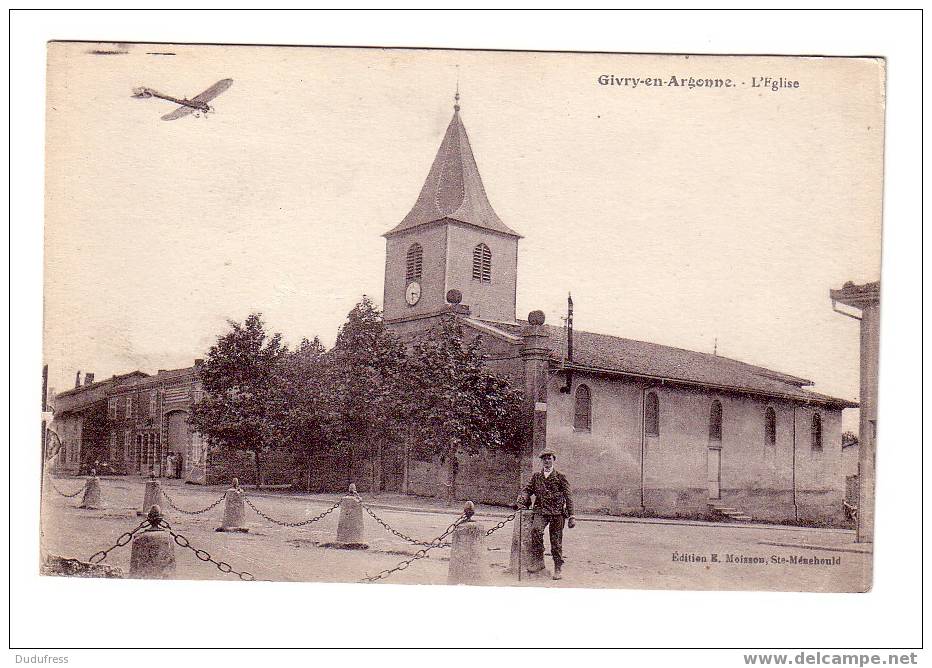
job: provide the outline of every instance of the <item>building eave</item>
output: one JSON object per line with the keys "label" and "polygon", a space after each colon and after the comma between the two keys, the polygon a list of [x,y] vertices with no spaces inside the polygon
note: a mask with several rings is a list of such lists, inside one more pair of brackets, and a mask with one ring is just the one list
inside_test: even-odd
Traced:
{"label": "building eave", "polygon": [[656,383],[701,388],[733,393],[745,394],[769,398],[775,398],[802,404],[812,404],[842,408],[857,408],[860,404],[849,400],[831,397],[813,396],[798,396],[790,394],[777,392],[769,392],[751,388],[721,384],[705,383],[697,381],[645,374],[641,373],[608,368],[603,368],[577,364],[568,364],[564,363],[558,368],[557,372],[573,371],[607,376],[632,378],[652,381]]}

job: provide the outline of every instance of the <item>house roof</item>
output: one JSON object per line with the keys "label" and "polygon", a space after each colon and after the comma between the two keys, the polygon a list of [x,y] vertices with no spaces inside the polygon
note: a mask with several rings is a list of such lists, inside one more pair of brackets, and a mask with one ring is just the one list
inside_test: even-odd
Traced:
{"label": "house roof", "polygon": [[425,224],[445,219],[450,219],[510,236],[521,236],[502,222],[489,203],[457,104],[453,115],[418,198],[413,207],[402,222],[383,235],[388,236]]}
{"label": "house roof", "polygon": [[[742,392],[847,407],[856,407],[858,403],[803,389],[813,381],[721,356],[619,337],[574,329],[574,347],[572,364],[563,361],[564,367],[606,374],[635,376],[718,389]],[[564,353],[563,348],[566,336],[562,328],[546,325],[550,339],[554,357],[562,360]],[[528,324],[520,322],[514,325],[495,323],[494,326],[512,334],[519,333]]]}
{"label": "house roof", "polygon": [[147,374],[137,370],[128,373],[116,375],[88,385],[84,385],[57,394],[54,399],[54,405],[56,413],[75,412],[81,411],[91,407],[97,402],[105,399],[108,393],[114,388],[123,384],[137,382],[135,380],[148,378]]}
{"label": "house roof", "polygon": [[880,296],[880,282],[876,281],[863,284],[857,285],[850,281],[844,284],[842,288],[835,290],[830,290],[830,298],[835,301],[857,308],[862,308],[870,304],[879,302]]}
{"label": "house roof", "polygon": [[145,376],[133,379],[114,387],[112,391],[113,394],[149,387],[153,387],[167,382],[171,382],[179,380],[188,381],[194,377],[197,367],[185,367],[185,368],[166,370],[161,369],[155,374],[151,376]]}

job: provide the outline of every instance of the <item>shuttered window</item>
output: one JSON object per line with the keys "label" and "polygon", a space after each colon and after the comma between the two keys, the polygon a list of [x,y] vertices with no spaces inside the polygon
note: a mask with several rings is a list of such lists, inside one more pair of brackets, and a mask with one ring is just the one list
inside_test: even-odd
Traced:
{"label": "shuttered window", "polygon": [[590,431],[591,427],[591,396],[589,388],[585,385],[579,385],[576,391],[575,398],[574,429],[585,431]]}
{"label": "shuttered window", "polygon": [[713,441],[722,441],[722,405],[718,400],[714,400],[711,405],[709,425],[709,439]]}
{"label": "shuttered window", "polygon": [[820,413],[816,413],[812,416],[811,431],[811,448],[815,451],[822,451],[822,422]]}
{"label": "shuttered window", "polygon": [[484,243],[480,243],[474,248],[473,255],[473,263],[472,278],[481,282],[491,282],[491,251]]}
{"label": "shuttered window", "polygon": [[644,417],[645,425],[645,433],[649,436],[660,436],[660,423],[659,400],[657,394],[653,392],[649,392],[646,396],[645,403],[645,413]]}
{"label": "shuttered window", "polygon": [[774,446],[776,442],[776,421],[775,410],[771,407],[767,407],[765,411],[765,445],[770,446]]}
{"label": "shuttered window", "polygon": [[406,259],[406,281],[421,280],[423,265],[423,253],[422,246],[418,243],[414,243],[408,248]]}

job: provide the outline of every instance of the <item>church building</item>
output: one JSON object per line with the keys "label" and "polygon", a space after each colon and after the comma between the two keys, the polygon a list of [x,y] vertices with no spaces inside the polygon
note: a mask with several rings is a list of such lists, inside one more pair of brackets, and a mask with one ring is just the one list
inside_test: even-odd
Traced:
{"label": "church building", "polygon": [[[416,202],[402,221],[385,233],[384,320],[404,340],[424,331],[444,317],[457,317],[469,335],[481,337],[488,365],[508,377],[527,394],[527,437],[519,457],[495,452],[460,457],[454,493],[460,499],[510,504],[536,464],[535,455],[546,445],[557,452],[557,466],[571,481],[578,511],[672,517],[836,524],[844,522],[841,410],[858,404],[810,391],[811,380],[715,355],[573,329],[570,314],[567,327],[546,324],[540,310],[521,320],[516,315],[517,259],[521,236],[498,217],[489,200],[456,102],[453,115]],[[437,496],[438,462],[409,462],[406,492]]]}

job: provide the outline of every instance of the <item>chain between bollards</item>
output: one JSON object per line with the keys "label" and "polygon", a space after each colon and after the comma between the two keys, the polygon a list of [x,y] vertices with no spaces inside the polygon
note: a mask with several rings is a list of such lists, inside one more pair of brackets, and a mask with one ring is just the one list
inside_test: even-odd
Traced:
{"label": "chain between bollards", "polygon": [[166,530],[178,546],[191,550],[197,559],[204,562],[213,563],[222,573],[236,575],[241,581],[255,581],[256,577],[247,571],[237,571],[228,563],[222,560],[218,561],[213,558],[210,553],[205,550],[193,547],[185,536],[172,530],[170,524],[160,517],[157,526],[161,529]]}
{"label": "chain between bollards", "polygon": [[217,507],[226,497],[226,491],[214,502],[205,508],[198,510],[190,511],[192,510],[186,510],[178,506],[168,494],[165,489],[160,487],[161,493],[172,508],[181,513],[189,515],[197,515],[205,513]]}
{"label": "chain between bollards", "polygon": [[[356,497],[365,511],[379,524],[394,535],[410,543],[421,546],[431,546],[432,542],[417,540],[395,529],[371,510],[362,500],[357,494]],[[452,543],[446,542],[436,547],[446,548],[450,547]]]}
{"label": "chain between bollards", "polygon": [[516,511],[510,515],[505,519],[499,522],[493,527],[486,531],[486,536],[490,536],[496,531],[504,527],[508,523],[514,520],[517,516],[520,511]]}
{"label": "chain between bollards", "polygon": [[429,551],[443,545],[443,539],[453,533],[457,526],[471,519],[474,511],[472,502],[467,502],[466,507],[463,514],[447,527],[443,533],[432,541],[429,545],[419,550],[411,557],[401,562],[393,568],[383,570],[375,575],[366,577],[360,580],[360,582],[374,582],[385,578],[396,572],[404,570],[412,563],[427,556]]}
{"label": "chain between bollards", "polygon": [[[100,563],[105,559],[111,551],[119,547],[123,547],[129,544],[137,533],[145,527],[150,524],[150,518],[148,518],[131,531],[127,531],[118,538],[114,545],[109,548],[97,552],[87,559],[89,563]],[[98,554],[101,557],[98,559]]]}
{"label": "chain between bollards", "polygon": [[298,522],[287,522],[275,519],[262,511],[254,505],[248,496],[243,493],[243,499],[247,505],[260,516],[269,521],[280,526],[294,528],[308,525],[322,519],[341,506],[339,501],[329,508],[318,515],[310,519]]}
{"label": "chain between bollards", "polygon": [[77,496],[85,490],[87,486],[87,482],[85,481],[84,485],[79,489],[73,493],[66,493],[60,490],[54,483],[50,477],[49,479],[49,483],[53,490],[63,497],[68,498],[72,498]]}

